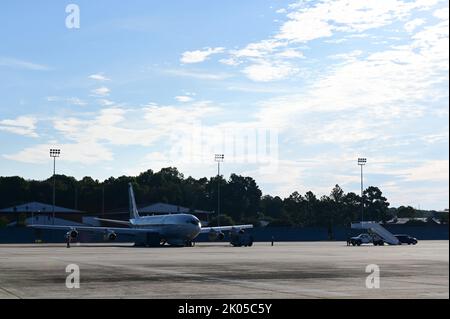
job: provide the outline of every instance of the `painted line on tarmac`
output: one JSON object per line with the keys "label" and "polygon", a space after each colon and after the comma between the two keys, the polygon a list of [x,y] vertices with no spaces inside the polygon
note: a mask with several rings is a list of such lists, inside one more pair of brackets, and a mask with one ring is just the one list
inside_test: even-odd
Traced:
{"label": "painted line on tarmac", "polygon": [[21,297],[12,292],[5,288],[0,286],[0,290],[4,292],[9,295],[10,295],[16,298],[17,299],[22,299]]}
{"label": "painted line on tarmac", "polygon": [[240,281],[201,274],[186,273],[178,271],[172,270],[154,269],[142,267],[126,265],[114,265],[106,263],[79,261],[68,260],[62,257],[50,257],[53,259],[61,261],[65,263],[75,263],[79,265],[95,266],[105,268],[105,267],[116,268],[131,270],[138,272],[143,272],[176,276],[188,279],[197,278],[204,282],[222,283],[239,287],[241,288],[257,290],[260,293],[262,289],[266,292],[280,293],[290,295],[295,294],[297,298],[324,298],[342,296],[342,293],[336,293],[328,292],[329,296],[323,297],[319,297],[321,292],[323,295],[323,290],[319,289],[307,289],[310,294],[305,294],[304,292],[296,291],[292,291],[293,289],[286,290],[285,286],[281,284],[267,283],[256,283],[251,281],[241,280]]}

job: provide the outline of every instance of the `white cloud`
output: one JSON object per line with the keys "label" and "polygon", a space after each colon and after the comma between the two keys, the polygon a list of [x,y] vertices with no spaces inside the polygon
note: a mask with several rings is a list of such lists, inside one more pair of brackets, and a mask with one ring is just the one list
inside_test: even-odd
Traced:
{"label": "white cloud", "polygon": [[293,42],[306,42],[317,39],[326,37],[330,37],[336,32],[345,32],[360,33],[372,29],[388,25],[395,21],[404,19],[408,17],[414,9],[428,9],[437,3],[437,0],[408,2],[399,0],[368,0],[364,1],[354,0],[339,0],[335,1],[324,1],[307,3],[299,2],[298,5],[291,7],[296,10],[287,15],[289,20],[283,24],[276,38],[286,40]]}
{"label": "white cloud", "polygon": [[449,160],[430,160],[418,166],[405,169],[397,171],[397,174],[404,176],[404,180],[418,182],[418,181],[422,182],[426,181],[427,182],[433,181],[440,182],[448,182],[449,176]]}
{"label": "white cloud", "polygon": [[112,106],[116,104],[115,102],[107,99],[98,99],[97,101],[100,105],[110,107],[108,106]]}
{"label": "white cloud", "polygon": [[56,143],[40,144],[30,147],[28,147],[14,154],[4,154],[3,157],[7,159],[25,163],[38,164],[48,163],[48,153],[50,148],[59,148],[62,152],[62,157],[58,160],[67,162],[78,163],[89,165],[113,160],[113,153],[104,146],[98,143],[87,141],[83,141],[83,143]]}
{"label": "white cloud", "polygon": [[[43,163],[47,161],[49,148],[58,147],[62,149],[64,154],[62,160],[87,164],[94,164],[114,160],[112,146],[129,146],[134,145],[147,147],[162,139],[166,141],[183,135],[197,123],[203,119],[216,113],[219,109],[208,102],[200,101],[183,108],[171,106],[161,106],[153,104],[138,109],[110,108],[103,109],[92,119],[77,118],[73,117],[65,118],[55,118],[52,123],[56,131],[60,133],[63,138],[69,141],[65,143],[52,143],[40,144],[26,148],[14,154],[4,154],[3,158],[28,163]],[[0,120],[0,130],[33,137],[37,137],[35,131],[35,118],[23,116],[13,120]]]}
{"label": "white cloud", "polygon": [[218,48],[207,48],[204,50],[187,51],[183,53],[180,61],[185,64],[189,64],[198,63],[205,61],[208,57],[214,54],[222,53],[225,49],[221,47],[216,47]]}
{"label": "white cloud", "polygon": [[290,16],[291,20],[285,23],[281,28],[281,32],[277,36],[277,38],[294,42],[307,42],[319,38],[326,37],[330,37],[333,35],[331,26],[327,23],[316,17],[311,17],[303,15],[297,14],[299,15],[292,14]]}
{"label": "white cloud", "polygon": [[149,105],[143,109],[144,115],[144,119],[153,127],[165,130],[169,129],[170,130],[174,128],[172,124],[177,123],[178,129],[183,125],[190,125],[193,123],[216,113],[220,110],[218,107],[211,105],[211,103],[207,101],[200,101],[193,103],[187,107],[182,108],[173,106],[162,106],[154,104]]}
{"label": "white cloud", "polygon": [[446,8],[442,8],[434,11],[433,15],[438,18],[442,20],[449,20],[449,9],[447,6]]}
{"label": "white cloud", "polygon": [[237,66],[242,63],[242,62],[237,59],[233,57],[229,57],[231,58],[220,59],[219,62],[226,65],[233,66]]}
{"label": "white cloud", "polygon": [[412,20],[407,22],[404,26],[406,31],[408,32],[412,32],[418,27],[424,24],[425,22],[425,20],[417,18],[417,19]]}
{"label": "white cloud", "polygon": [[299,58],[304,58],[303,53],[293,48],[286,48],[289,43],[281,41],[270,39],[248,44],[244,49],[230,51],[230,58],[220,60],[221,63],[232,66],[237,66],[245,63],[246,65],[242,71],[250,80],[261,82],[266,82],[280,80],[298,73],[298,68],[294,67],[288,60]]}
{"label": "white cloud", "polygon": [[45,99],[49,102],[63,102],[72,105],[80,106],[84,106],[88,103],[76,97],[70,97],[70,98],[55,96],[49,96]]}
{"label": "white cloud", "polygon": [[263,121],[284,126],[297,121],[292,115],[300,116],[304,114],[316,112],[333,112],[363,109],[376,118],[392,120],[396,118],[415,117],[422,115],[424,110],[424,103],[434,99],[448,97],[448,90],[438,85],[448,83],[448,23],[440,23],[434,26],[425,27],[423,31],[415,34],[411,45],[394,47],[386,50],[370,54],[363,58],[357,58],[359,54],[349,53],[352,58],[345,63],[334,67],[305,89],[303,93],[277,98],[269,102],[265,102],[258,116]]}
{"label": "white cloud", "polygon": [[234,57],[239,58],[261,58],[273,52],[280,47],[286,47],[287,43],[279,41],[272,39],[268,40],[264,40],[259,42],[253,43],[248,44],[245,48],[239,50],[235,50],[231,52]]}
{"label": "white cloud", "polygon": [[275,171],[259,169],[246,171],[246,174],[253,177],[259,183],[272,185],[273,189],[271,193],[272,196],[287,196],[297,190],[299,191],[299,185],[304,185],[304,178],[305,172],[308,168],[306,166],[302,165],[295,161],[287,160],[280,160],[278,164],[278,169]]}
{"label": "white cloud", "polygon": [[[389,25],[396,21],[408,19],[414,10],[430,9],[439,0],[429,0],[410,2],[399,0],[369,0],[365,1],[353,0],[336,0],[338,1],[299,2],[289,6],[291,12],[287,14],[287,20],[273,37],[257,42],[250,43],[241,49],[231,50],[228,58],[220,59],[221,63],[232,66],[244,65],[242,70],[251,80],[268,82],[288,77],[298,72],[298,68],[294,67],[288,63],[288,59],[299,58],[304,58],[303,54],[291,46],[296,43],[305,43],[313,40],[332,37],[335,33],[344,32],[352,36],[366,35],[365,31]],[[417,19],[404,26],[411,31],[423,21]],[[330,39],[329,41],[341,42],[347,40],[341,38],[340,40]]]}
{"label": "white cloud", "polygon": [[163,153],[159,152],[151,152],[140,159],[139,164],[133,167],[127,167],[123,173],[127,175],[136,176],[145,171],[146,171],[150,166],[152,170],[157,171],[169,166],[173,166],[178,168],[181,171],[179,164],[174,162],[172,158]]}
{"label": "white cloud", "polygon": [[164,73],[168,74],[173,76],[188,77],[195,79],[204,80],[224,80],[231,77],[232,75],[225,73],[221,72],[217,73],[208,73],[196,70],[171,69],[167,70],[165,70]]}
{"label": "white cloud", "polygon": [[107,81],[111,80],[102,74],[100,73],[98,74],[93,74],[89,76],[90,79],[103,82],[103,81]]}
{"label": "white cloud", "polygon": [[148,127],[142,119],[142,114],[145,110],[139,109],[130,110],[117,107],[115,108],[107,108],[103,109],[92,119],[87,120],[79,118],[63,118],[54,120],[54,128],[59,132],[67,139],[72,141],[76,144],[83,144],[122,145],[133,145],[150,146],[160,135],[156,128]]}
{"label": "white cloud", "polygon": [[18,59],[13,58],[3,57],[0,56],[0,66],[7,67],[22,69],[34,71],[46,71],[51,69],[48,66]]}
{"label": "white cloud", "polygon": [[[291,76],[300,70],[289,64],[287,59],[304,58],[303,54],[291,46],[296,43],[305,43],[316,39],[332,37],[335,33],[342,32],[348,33],[348,36],[367,37],[365,31],[389,25],[396,21],[408,19],[414,10],[431,9],[439,0],[418,0],[414,2],[410,2],[399,0],[369,0],[365,1],[353,0],[338,0],[334,1],[304,2],[300,1],[289,6],[291,12],[287,14],[287,20],[273,37],[257,42],[250,43],[241,49],[231,50],[228,57],[220,60],[223,65],[238,66],[244,64],[242,71],[250,80],[266,82],[282,79]],[[416,19],[406,23],[405,27],[410,33],[425,21]],[[193,60],[205,60],[201,55],[202,51],[194,51]],[[325,40],[330,42],[339,43],[346,41],[346,38]],[[446,17],[444,13],[436,10],[435,15]],[[286,10],[282,10],[278,13],[286,13]]]}
{"label": "white cloud", "polygon": [[67,101],[69,104],[80,106],[84,106],[88,104],[84,101],[78,98],[74,97],[70,98],[68,98]]}
{"label": "white cloud", "polygon": [[244,68],[243,73],[250,79],[254,81],[261,82],[266,82],[284,79],[284,78],[295,75],[299,70],[288,63],[280,62],[272,64],[272,63],[263,60]]}
{"label": "white cloud", "polygon": [[[425,187],[415,184],[409,183],[405,185],[380,185],[381,189],[385,190],[385,195],[387,191],[389,201],[392,207],[406,206],[407,205],[417,208],[427,209],[442,210],[448,208],[448,195],[449,191],[448,186],[443,185],[439,187],[433,187],[431,192],[429,187]],[[406,188],[408,191],[404,192]]]}
{"label": "white cloud", "polygon": [[421,136],[419,138],[428,144],[440,143],[445,142],[449,140],[449,129],[448,125],[445,129],[445,131],[432,134],[429,134]]}
{"label": "white cloud", "polygon": [[176,96],[175,98],[178,102],[185,103],[190,102],[194,99],[192,97],[188,96]]}
{"label": "white cloud", "polygon": [[330,58],[335,59],[343,60],[346,62],[356,61],[358,57],[362,55],[364,53],[360,50],[356,50],[349,52],[345,53],[337,54],[330,56]]}
{"label": "white cloud", "polygon": [[335,44],[340,44],[348,41],[348,39],[344,38],[339,38],[335,39],[331,39],[323,41],[326,43]]}
{"label": "white cloud", "polygon": [[292,49],[288,49],[286,50],[281,52],[277,54],[277,56],[285,58],[304,58],[304,56],[302,52]]}
{"label": "white cloud", "polygon": [[94,95],[99,96],[108,96],[110,92],[110,89],[106,87],[101,87],[96,89],[95,89],[91,91]]}
{"label": "white cloud", "polygon": [[15,134],[31,137],[38,137],[38,135],[35,131],[36,127],[37,119],[31,116],[21,116],[14,119],[10,119],[0,120],[0,131],[4,131]]}

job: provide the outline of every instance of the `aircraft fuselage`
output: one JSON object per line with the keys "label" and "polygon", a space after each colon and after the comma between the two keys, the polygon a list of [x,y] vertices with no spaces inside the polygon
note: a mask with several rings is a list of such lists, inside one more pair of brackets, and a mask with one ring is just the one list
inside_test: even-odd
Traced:
{"label": "aircraft fuselage", "polygon": [[131,227],[138,229],[147,229],[152,233],[158,233],[161,240],[175,246],[183,246],[192,241],[201,233],[201,224],[197,217],[189,214],[175,214],[173,215],[151,216],[144,216],[134,219],[130,219]]}

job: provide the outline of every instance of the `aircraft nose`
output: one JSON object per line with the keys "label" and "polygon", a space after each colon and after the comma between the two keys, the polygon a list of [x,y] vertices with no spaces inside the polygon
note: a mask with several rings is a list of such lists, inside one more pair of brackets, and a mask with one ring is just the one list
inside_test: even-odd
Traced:
{"label": "aircraft nose", "polygon": [[201,229],[201,222],[199,221],[195,228],[196,233],[196,237],[199,233],[200,235]]}

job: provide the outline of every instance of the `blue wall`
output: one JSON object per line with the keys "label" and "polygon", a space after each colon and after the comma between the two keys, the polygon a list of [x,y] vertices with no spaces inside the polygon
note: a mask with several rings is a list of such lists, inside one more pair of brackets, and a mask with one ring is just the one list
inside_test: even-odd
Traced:
{"label": "blue wall", "polygon": [[[293,228],[285,227],[270,227],[268,228],[256,228],[250,231],[256,241],[271,241],[273,235],[275,241],[322,241],[329,240],[328,228],[322,227]],[[40,238],[45,242],[49,243],[56,242],[65,242],[65,231],[52,231],[42,230],[38,231],[30,228],[18,228],[13,227],[9,228],[0,228],[0,243],[34,243],[36,238]],[[385,227],[394,234],[408,234],[422,240],[449,240],[449,229],[447,225],[412,226],[395,225]],[[333,230],[333,240],[344,241],[350,236],[357,235],[360,231],[344,227],[335,227]],[[102,242],[102,234],[80,233],[80,242]],[[119,235],[118,241],[123,242],[132,242],[134,237],[130,236]],[[200,242],[207,241],[207,234],[201,234],[196,241]]]}
{"label": "blue wall", "polygon": [[[66,231],[54,230],[55,231],[43,230],[37,230],[29,228],[21,227],[9,227],[5,228],[0,228],[0,244],[11,244],[18,243],[16,244],[27,243],[34,243],[36,239],[41,239],[45,243],[61,243],[65,242]],[[96,234],[92,233],[80,232],[79,239],[80,242],[103,242],[103,234]],[[121,242],[133,242],[133,237],[128,235],[121,235]]]}
{"label": "blue wall", "polygon": [[[330,240],[330,236],[326,227],[311,227],[301,228],[279,227],[269,227],[265,228],[257,228],[250,230],[255,241],[271,241],[272,235],[275,241],[325,241]],[[394,234],[408,234],[420,240],[449,240],[449,230],[448,225],[414,226],[394,225],[385,227]],[[348,237],[358,235],[362,230],[354,230],[350,228],[342,227],[333,227],[332,240],[342,241],[346,241]],[[199,235],[198,241],[206,241],[207,239],[206,234]]]}
{"label": "blue wall", "polygon": [[[328,228],[314,228],[310,227],[304,228],[278,228],[264,228],[254,229],[252,232],[256,241],[270,241],[272,236],[274,236],[275,240],[284,241],[320,241],[329,240]],[[408,226],[394,225],[385,228],[394,234],[408,234],[420,240],[449,240],[449,229],[447,225],[419,226]],[[355,230],[344,227],[333,227],[332,240],[344,241],[349,237],[359,234],[362,230]]]}

